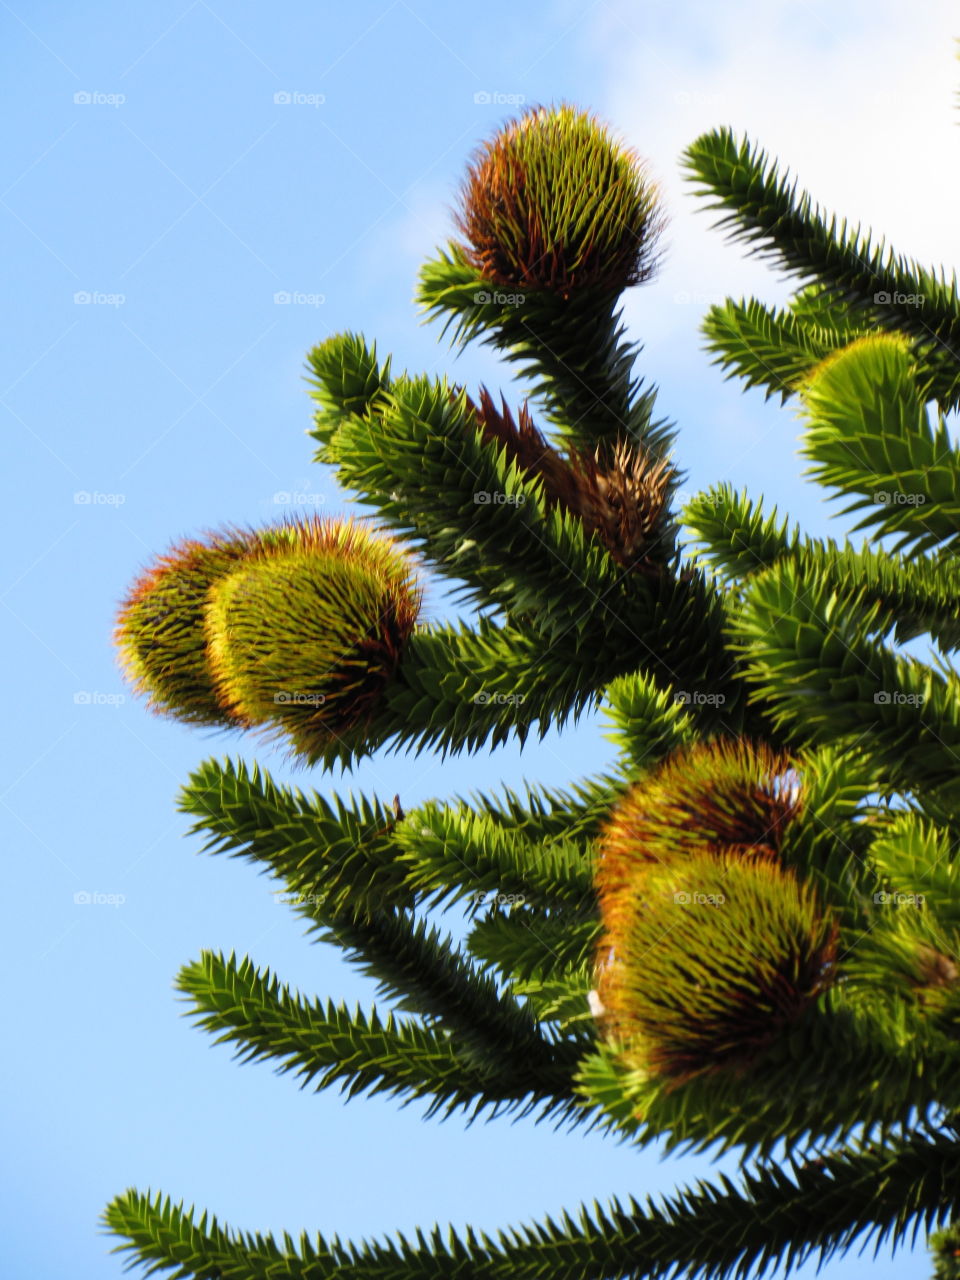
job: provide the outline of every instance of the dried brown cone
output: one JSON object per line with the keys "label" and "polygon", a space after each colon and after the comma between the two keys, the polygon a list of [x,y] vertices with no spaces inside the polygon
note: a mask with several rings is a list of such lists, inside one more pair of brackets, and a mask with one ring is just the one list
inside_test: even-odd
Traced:
{"label": "dried brown cone", "polygon": [[574,479],[573,498],[567,510],[580,517],[586,529],[597,534],[615,560],[625,567],[635,567],[656,560],[675,471],[666,459],[655,460],[647,451],[620,441],[607,453],[600,447],[593,456],[577,451],[571,452],[570,467]]}
{"label": "dried brown cone", "polygon": [[619,442],[611,449],[601,445],[593,456],[574,448],[566,458],[548,443],[533,423],[527,404],[523,403],[515,420],[504,398],[499,409],[485,386],[481,388],[479,405],[468,399],[483,441],[505,449],[507,459],[532,479],[541,479],[548,509],[556,507],[580,519],[586,531],[597,536],[616,562],[629,569],[659,571],[658,557],[675,471],[668,461],[654,459],[644,448]]}

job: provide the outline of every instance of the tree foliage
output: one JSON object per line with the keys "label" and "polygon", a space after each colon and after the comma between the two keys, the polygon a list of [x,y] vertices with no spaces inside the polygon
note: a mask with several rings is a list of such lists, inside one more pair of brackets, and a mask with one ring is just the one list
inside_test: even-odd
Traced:
{"label": "tree foliage", "polygon": [[[119,639],[129,670],[156,708],[183,719],[267,730],[309,765],[347,764],[378,748],[475,752],[604,710],[618,764],[562,792],[538,788],[425,802],[408,812],[385,798],[303,794],[238,761],[207,761],[180,798],[210,851],[251,859],[284,887],[308,928],[378,982],[381,1006],[365,1012],[294,992],[251,959],[204,952],[177,979],[196,1022],[246,1060],[269,1059],[314,1087],[421,1099],[427,1114],[515,1112],[601,1126],[627,1140],[736,1152],[741,1172],[652,1201],[595,1205],[495,1236],[429,1229],[382,1244],[232,1233],[159,1193],[128,1191],[106,1209],[106,1225],[147,1271],[216,1280],[587,1280],[668,1275],[731,1277],[932,1231],[938,1277],[956,1277],[960,1091],[960,682],[956,673],[960,459],[946,419],[960,401],[960,299],[955,278],[921,267],[825,212],[753,143],[724,129],[700,136],[684,154],[689,175],[730,236],[801,282],[781,311],[753,299],[713,306],[703,325],[708,348],[731,376],[797,407],[811,478],[858,517],[866,541],[815,541],[759,501],[719,484],[678,510],[674,427],[656,415],[656,389],[639,379],[618,311],[623,290],[652,277],[663,210],[641,160],[588,115],[566,106],[528,111],[488,142],[467,174],[455,239],[422,268],[418,300],[458,346],[485,341],[524,372],[533,390],[521,405],[439,378],[396,372],[360,334],[332,336],[309,354],[318,460],[378,515],[375,529],[334,521],[224,533],[178,545],[138,580],[120,616]],[[419,620],[419,583],[428,572],[451,580],[477,616],[456,626]],[[443,935],[429,913],[456,905],[468,922],[462,947]]]}

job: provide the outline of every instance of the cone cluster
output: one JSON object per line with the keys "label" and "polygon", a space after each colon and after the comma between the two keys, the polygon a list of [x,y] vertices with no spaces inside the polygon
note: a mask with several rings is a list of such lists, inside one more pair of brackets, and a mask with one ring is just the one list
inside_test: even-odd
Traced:
{"label": "cone cluster", "polygon": [[227,727],[266,727],[281,732],[296,752],[314,757],[337,736],[369,720],[399,664],[420,610],[420,594],[412,562],[392,541],[373,535],[355,522],[312,517],[258,530],[226,530],[175,545],[136,580],[119,612],[115,639],[129,680],[156,711],[190,723]]}
{"label": "cone cluster", "polygon": [[465,239],[464,253],[482,276],[492,284],[551,292],[566,297],[587,290],[616,293],[652,277],[657,261],[657,242],[664,226],[657,187],[647,175],[644,163],[632,150],[620,144],[590,114],[566,105],[530,108],[481,147],[469,168],[462,192],[457,224]]}
{"label": "cone cluster", "polygon": [[801,882],[780,856],[784,839],[802,808],[802,788],[790,757],[736,738],[681,748],[631,789],[612,816],[603,835],[596,882],[605,928],[599,958],[598,993],[604,1028],[630,1066],[676,1084],[710,1072],[745,1069],[801,1018],[832,980],[838,929],[809,884]]}

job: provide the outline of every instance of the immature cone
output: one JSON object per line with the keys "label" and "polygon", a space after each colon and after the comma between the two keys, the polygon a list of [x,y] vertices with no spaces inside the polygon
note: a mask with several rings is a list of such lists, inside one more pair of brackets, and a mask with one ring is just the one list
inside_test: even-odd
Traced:
{"label": "immature cone", "polygon": [[352,522],[316,520],[285,546],[262,548],[217,583],[208,600],[206,627],[211,664],[220,701],[238,721],[249,724],[272,723],[286,732],[295,750],[312,759],[343,732],[367,721],[396,669],[419,612],[420,596],[411,562],[392,542],[374,537]]}
{"label": "immature cone", "polygon": [[792,758],[745,739],[719,739],[675,750],[653,772],[635,784],[613,812],[601,839],[597,884],[604,919],[610,929],[642,887],[649,873],[659,866],[705,853],[751,859],[777,860],[785,828],[800,812],[801,795]]}
{"label": "immature cone", "polygon": [[209,535],[206,540],[184,540],[159,557],[133,584],[118,614],[115,638],[126,675],[138,693],[147,695],[151,709],[190,723],[225,726],[237,723],[216,697],[207,655],[203,624],[205,606],[211,585],[235,568],[256,543],[257,535],[251,531],[231,530]]}
{"label": "immature cone", "polygon": [[656,244],[664,226],[656,186],[647,176],[643,162],[633,151],[617,143],[592,116],[567,105],[531,108],[480,148],[462,189],[458,225],[466,239],[466,255],[486,280],[500,285],[552,291],[564,297],[585,289],[616,293],[650,278],[656,266]]}
{"label": "immature cone", "polygon": [[702,853],[650,871],[612,937],[612,955],[599,974],[599,996],[608,1030],[622,1043],[626,1064],[678,1084],[708,1072],[745,1069],[803,1016],[832,980],[839,934],[835,923],[822,911],[811,888],[774,862],[741,860]]}

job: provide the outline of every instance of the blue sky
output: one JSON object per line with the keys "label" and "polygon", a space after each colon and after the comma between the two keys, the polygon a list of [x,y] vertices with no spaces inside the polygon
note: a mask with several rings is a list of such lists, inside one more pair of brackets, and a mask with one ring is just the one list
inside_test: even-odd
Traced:
{"label": "blue sky", "polygon": [[[486,4],[481,11],[419,0],[344,5],[164,2],[140,8],[94,0],[89,5],[0,3],[7,129],[0,223],[11,320],[0,354],[0,398],[12,447],[3,595],[13,731],[5,737],[3,930],[9,976],[1,1110],[7,1158],[0,1205],[6,1275],[13,1280],[92,1280],[121,1274],[95,1224],[105,1201],[128,1185],[159,1188],[245,1228],[372,1235],[439,1221],[493,1228],[617,1194],[654,1194],[704,1171],[703,1161],[656,1159],[598,1139],[519,1124],[423,1123],[417,1108],[304,1093],[265,1065],[241,1067],[182,1018],[172,978],[203,947],[246,953],[304,991],[369,1003],[370,989],[329,950],[312,946],[251,866],[201,855],[173,801],[188,772],[210,754],[256,756],[282,778],[294,776],[279,755],[249,740],[203,735],[151,717],[124,690],[109,643],[115,606],[136,570],[174,538],[223,522],[268,522],[300,504],[338,512],[346,499],[311,458],[303,353],[332,331],[361,328],[403,367],[454,370],[453,358],[410,300],[418,262],[446,235],[455,188],[469,151],[514,109],[509,102],[573,100],[604,114],[649,160],[671,206],[670,252],[659,280],[629,299],[626,314],[666,413],[680,422],[678,457],[693,489],[722,478],[764,494],[819,534],[829,527],[821,496],[802,482],[792,414],[724,382],[698,350],[697,322],[706,304],[733,291],[782,298],[785,284],[723,242],[678,178],[677,155],[704,127],[731,122],[792,163],[824,203],[889,234],[898,247],[935,262],[957,260],[951,5],[784,3],[622,3]],[[561,784],[599,768],[612,754],[595,723],[535,747],[458,760],[375,758],[345,780],[297,774],[298,784],[401,794],[404,804],[522,777]],[[488,353],[468,352],[455,365],[462,380],[505,382]],[[877,1279],[926,1275],[924,1252],[870,1266]],[[839,1277],[871,1264],[852,1260],[826,1269]],[[439,587],[427,594],[435,617],[445,608]]]}

